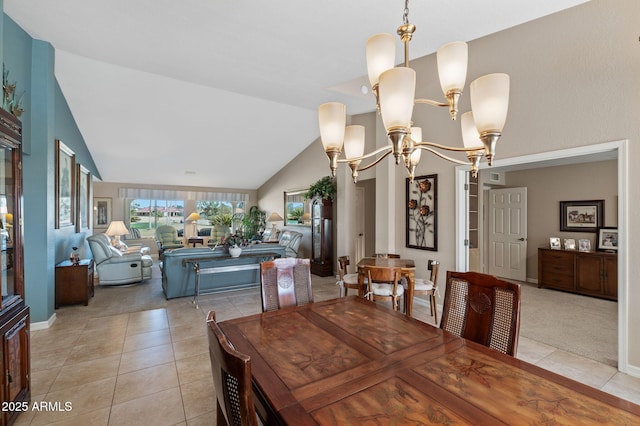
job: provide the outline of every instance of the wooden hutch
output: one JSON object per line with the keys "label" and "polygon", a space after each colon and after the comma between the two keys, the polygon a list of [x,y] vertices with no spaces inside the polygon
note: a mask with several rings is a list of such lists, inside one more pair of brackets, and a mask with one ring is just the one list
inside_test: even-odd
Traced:
{"label": "wooden hutch", "polygon": [[0,109],[0,283],[2,294],[0,305],[0,334],[2,341],[2,357],[0,364],[3,369],[0,379],[0,393],[3,410],[0,415],[0,425],[11,425],[21,411],[25,411],[30,401],[30,364],[29,331],[30,322],[29,309],[24,300],[24,274],[22,231],[22,148],[22,130],[20,121],[4,110]]}
{"label": "wooden hutch", "polygon": [[311,232],[312,240],[311,272],[316,275],[321,276],[329,276],[333,275],[332,252],[332,216],[333,206],[330,198],[322,199],[316,196],[311,203],[311,224],[312,228]]}

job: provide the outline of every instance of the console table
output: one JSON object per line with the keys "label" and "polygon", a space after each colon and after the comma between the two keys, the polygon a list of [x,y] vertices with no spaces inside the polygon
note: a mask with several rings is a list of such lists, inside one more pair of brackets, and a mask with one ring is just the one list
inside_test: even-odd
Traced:
{"label": "console table", "polygon": [[77,266],[71,263],[68,259],[56,265],[55,272],[55,308],[57,309],[60,305],[82,303],[87,307],[89,298],[94,296],[94,268],[93,259],[82,259]]}
{"label": "console table", "polygon": [[556,289],[613,300],[617,300],[617,253],[599,252],[583,252],[572,250],[563,250],[543,248],[538,248],[538,287],[543,287]]}

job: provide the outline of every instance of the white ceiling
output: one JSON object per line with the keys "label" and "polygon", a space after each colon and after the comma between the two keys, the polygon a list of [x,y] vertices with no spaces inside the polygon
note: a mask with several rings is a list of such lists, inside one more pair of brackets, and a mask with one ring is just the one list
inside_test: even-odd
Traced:
{"label": "white ceiling", "polygon": [[[256,189],[319,137],[315,108],[325,101],[345,102],[349,115],[374,110],[373,95],[361,95],[360,86],[367,83],[364,47],[367,37],[378,32],[393,33],[402,22],[403,0],[246,1],[196,0],[171,1],[163,0],[4,0],[4,11],[34,38],[50,42],[56,50],[55,74],[104,182],[117,182]],[[411,45],[411,59],[427,55],[448,41],[471,40],[585,2],[581,0],[414,0],[410,5],[409,20],[418,27]],[[401,50],[398,42],[398,63]]]}

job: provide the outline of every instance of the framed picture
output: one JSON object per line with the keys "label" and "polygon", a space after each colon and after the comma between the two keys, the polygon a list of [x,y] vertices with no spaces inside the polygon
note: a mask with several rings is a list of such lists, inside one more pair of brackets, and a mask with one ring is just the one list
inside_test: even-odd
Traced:
{"label": "framed picture", "polygon": [[604,222],[604,200],[592,200],[588,201],[560,201],[560,231],[577,232],[597,232],[598,228],[602,227]]}
{"label": "framed picture", "polygon": [[112,202],[111,198],[93,198],[93,208],[94,228],[107,228],[111,221],[111,216]]}
{"label": "framed picture", "polygon": [[587,252],[591,251],[591,240],[589,239],[580,239],[579,242],[579,251],[582,252]]}
{"label": "framed picture", "polygon": [[78,163],[77,168],[77,193],[78,191],[77,200],[77,210],[76,233],[90,228],[91,220],[91,209],[89,208],[90,192],[90,186],[91,178],[89,170]]}
{"label": "framed picture", "polygon": [[56,139],[56,180],[55,184],[56,206],[56,228],[60,228],[68,226],[73,226],[75,222],[75,199],[76,195],[75,178],[76,171],[75,166],[75,153],[70,149],[60,140]]}
{"label": "framed picture", "polygon": [[576,249],[575,240],[576,239],[564,239],[564,246],[565,250],[574,250]]}
{"label": "framed picture", "polygon": [[618,251],[618,228],[602,228],[598,230],[597,250]]}
{"label": "framed picture", "polygon": [[557,250],[561,249],[561,245],[560,238],[556,237],[551,237],[550,240],[550,248],[553,249],[557,249]]}
{"label": "framed picture", "polygon": [[408,177],[406,180],[406,247],[427,250],[437,251],[437,174],[425,175],[416,177],[412,183]]}

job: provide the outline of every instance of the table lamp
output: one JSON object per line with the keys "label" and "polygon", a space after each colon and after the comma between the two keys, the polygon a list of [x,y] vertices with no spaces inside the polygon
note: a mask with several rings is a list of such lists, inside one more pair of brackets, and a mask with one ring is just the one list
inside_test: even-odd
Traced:
{"label": "table lamp", "polygon": [[105,234],[111,237],[114,237],[113,246],[119,248],[121,247],[120,236],[128,234],[129,232],[125,225],[123,221],[112,221],[109,226]]}
{"label": "table lamp", "polygon": [[201,219],[202,217],[196,212],[192,212],[187,218],[186,220],[191,222],[193,225],[194,231],[193,236],[197,236],[198,235],[197,228],[197,221]]}
{"label": "table lamp", "polygon": [[272,222],[272,228],[271,235],[277,235],[278,230],[277,229],[275,222],[281,221],[285,220],[276,212],[274,212],[267,218],[267,222]]}
{"label": "table lamp", "polygon": [[300,218],[301,223],[302,223],[306,225],[310,223],[311,217],[309,212],[305,212]]}

